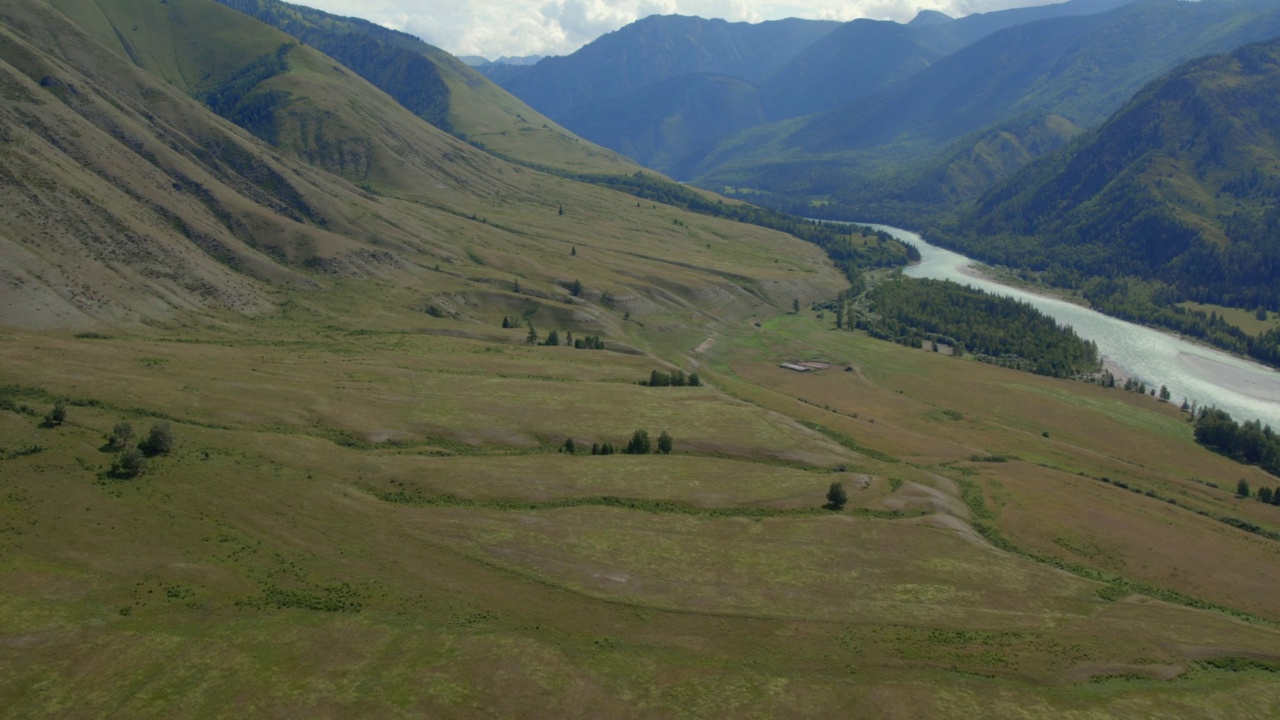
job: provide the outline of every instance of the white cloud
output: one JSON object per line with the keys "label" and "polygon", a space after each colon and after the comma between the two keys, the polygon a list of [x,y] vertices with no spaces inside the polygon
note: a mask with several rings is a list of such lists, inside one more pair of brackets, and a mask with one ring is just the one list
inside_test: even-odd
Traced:
{"label": "white cloud", "polygon": [[337,14],[359,17],[422,37],[426,41],[458,55],[480,55],[485,57],[568,54],[603,34],[653,14],[677,14],[751,22],[792,17],[846,21],[863,17],[906,22],[922,9],[939,10],[955,17],[1018,6],[1046,4],[1057,0],[545,0],[540,4],[517,0],[306,0],[304,4]]}

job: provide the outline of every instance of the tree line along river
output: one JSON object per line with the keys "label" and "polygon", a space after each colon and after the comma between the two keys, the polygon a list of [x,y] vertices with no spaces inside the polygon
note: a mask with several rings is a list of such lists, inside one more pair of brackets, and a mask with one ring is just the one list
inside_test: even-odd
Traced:
{"label": "tree line along river", "polygon": [[904,276],[948,280],[1029,303],[1061,324],[1070,326],[1083,338],[1094,341],[1104,359],[1150,387],[1168,386],[1173,402],[1180,404],[1184,398],[1200,406],[1211,405],[1228,412],[1238,421],[1258,419],[1280,431],[1280,372],[1212,348],[1182,339],[1168,333],[1127,322],[1063,300],[1031,292],[980,276],[970,268],[975,262],[957,253],[931,245],[915,233],[888,226],[872,225],[917,248],[921,255],[921,261],[904,269]]}

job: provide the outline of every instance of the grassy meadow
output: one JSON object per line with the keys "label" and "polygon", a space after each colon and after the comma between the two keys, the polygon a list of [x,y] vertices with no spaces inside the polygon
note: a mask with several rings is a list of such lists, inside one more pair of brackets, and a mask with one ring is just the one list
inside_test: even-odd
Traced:
{"label": "grassy meadow", "polygon": [[[181,715],[544,716],[548,712],[617,716],[921,715],[951,717],[1214,715],[1266,717],[1280,702],[1274,673],[1280,650],[1276,542],[1216,521],[1224,513],[1280,528],[1274,509],[1232,497],[1234,477],[1255,473],[1194,446],[1186,420],[1167,404],[1078,382],[1052,380],[836,332],[810,313],[737,311],[713,322],[676,315],[627,324],[626,352],[527,346],[525,331],[410,314],[338,289],[332,296],[295,294],[271,317],[87,335],[8,331],[0,342],[8,379],[0,415],[3,669],[0,691],[12,716]],[[172,422],[178,444],[133,479],[114,479],[105,438],[123,420],[141,434],[158,418]],[[596,441],[623,445],[637,426],[674,436],[674,454],[591,456],[581,450]],[[650,388],[636,384],[650,368],[697,368],[706,387]],[[820,508],[833,479],[850,489],[851,503],[838,514]],[[70,400],[66,424],[41,428],[41,419],[58,397]],[[779,361],[832,361],[831,369],[802,375],[777,368]],[[1179,501],[1177,505],[1118,487],[1117,481]],[[559,451],[570,436],[580,453]],[[685,329],[665,339],[662,324]]]}

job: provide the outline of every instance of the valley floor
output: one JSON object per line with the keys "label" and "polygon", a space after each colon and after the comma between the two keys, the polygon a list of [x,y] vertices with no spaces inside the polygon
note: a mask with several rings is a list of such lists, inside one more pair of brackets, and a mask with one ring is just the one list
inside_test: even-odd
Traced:
{"label": "valley floor", "polygon": [[[1280,710],[1280,612],[1275,604],[1280,544],[1217,520],[1230,514],[1268,528],[1280,526],[1279,509],[1233,497],[1235,478],[1259,475],[1196,447],[1176,407],[1081,383],[1051,380],[827,330],[823,322],[805,313],[714,327],[684,350],[706,387],[637,386],[657,362],[643,355],[523,345],[524,328],[448,335],[426,320],[382,331],[259,320],[231,332],[208,328],[110,337],[9,332],[0,342],[7,379],[0,418],[1,696],[10,716],[599,716],[1268,717]],[[108,472],[116,454],[103,442],[115,424],[129,421],[140,435],[157,419],[170,421],[178,444],[127,481]],[[637,427],[674,437],[672,455],[586,455],[592,443],[624,444]],[[840,513],[821,509],[831,482],[841,481],[852,499]],[[70,400],[65,424],[41,428],[41,417],[59,396]],[[800,374],[777,366],[795,360],[828,360],[830,369]],[[560,451],[571,436],[580,452]]]}

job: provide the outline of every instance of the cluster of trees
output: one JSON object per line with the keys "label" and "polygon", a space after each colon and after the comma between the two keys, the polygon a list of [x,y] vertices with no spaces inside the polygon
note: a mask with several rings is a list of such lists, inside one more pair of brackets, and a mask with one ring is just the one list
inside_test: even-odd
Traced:
{"label": "cluster of trees", "polygon": [[[575,338],[571,331],[567,331],[563,340],[557,330],[553,330],[548,333],[545,339],[541,339],[531,320],[527,324],[526,345],[557,346],[563,345],[577,349],[604,350],[605,346],[603,341],[599,336],[591,335]],[[506,329],[519,327],[519,323],[516,319],[503,316],[502,327]]]}
{"label": "cluster of trees", "polygon": [[670,454],[673,448],[673,439],[666,430],[662,431],[658,438],[655,446],[651,441],[648,431],[643,429],[637,429],[623,452],[630,454],[648,454],[655,452],[662,454]]}
{"label": "cluster of trees", "polygon": [[1064,327],[1029,304],[1005,297],[999,297],[950,282],[900,278],[880,284],[865,294],[874,311],[858,318],[852,325],[876,337],[916,347],[927,341],[949,344],[959,352],[969,351],[984,360],[1054,377],[1074,377],[1095,372],[1100,364],[1095,343],[1081,339],[1071,328]]}
{"label": "cluster of trees", "polygon": [[[673,449],[673,438],[665,429],[658,437],[655,446],[647,430],[637,428],[628,444],[621,449],[609,442],[592,444],[590,455],[610,455],[620,452],[626,454],[650,454],[656,452],[662,454],[670,454]],[[570,454],[577,454],[577,444],[569,437],[561,447],[561,451]]]}
{"label": "cluster of trees", "polygon": [[145,469],[146,458],[169,454],[174,446],[175,440],[171,424],[164,420],[153,423],[147,435],[134,445],[135,434],[131,424],[126,422],[117,423],[107,438],[107,446],[118,453],[109,471],[112,476],[121,479],[134,478]]}
{"label": "cluster of trees", "polygon": [[668,374],[655,369],[651,373],[648,379],[639,381],[639,385],[654,387],[682,387],[686,386],[695,387],[702,386],[698,373],[686,374],[678,369]]}
{"label": "cluster of trees", "polygon": [[1207,313],[1177,304],[1180,296],[1173,287],[1159,281],[1123,278],[1097,278],[1079,283],[1080,293],[1098,310],[1122,319],[1146,325],[1163,327],[1275,367],[1280,367],[1280,330],[1273,329],[1258,335],[1251,336],[1213,311]]}
{"label": "cluster of trees", "polygon": [[297,43],[282,43],[273,54],[262,55],[216,85],[198,92],[196,97],[217,114],[233,122],[274,145],[277,139],[275,115],[277,110],[288,101],[288,92],[274,91],[258,93],[252,92],[263,82],[288,70],[286,56]]}
{"label": "cluster of trees", "polygon": [[[1259,502],[1272,505],[1280,506],[1280,485],[1274,488],[1263,486],[1257,492],[1255,497]],[[1250,485],[1247,480],[1242,478],[1238,481],[1237,488],[1237,495],[1242,498],[1248,498],[1251,494],[1251,490]]]}
{"label": "cluster of trees", "polygon": [[[1139,394],[1157,396],[1160,401],[1167,402],[1171,400],[1171,393],[1166,385],[1161,385],[1157,391],[1154,384],[1149,388],[1145,381],[1131,377],[1126,379],[1121,388],[1127,392],[1135,392]],[[1117,387],[1116,378],[1109,370],[1104,370],[1093,378],[1102,387],[1111,388]],[[1182,406],[1183,411],[1191,411],[1191,406],[1185,399]]]}
{"label": "cluster of trees", "polygon": [[[110,471],[113,476],[125,478],[137,476],[142,470],[145,458],[168,454],[174,448],[174,437],[171,425],[167,420],[154,422],[147,435],[135,444],[135,433],[130,423],[126,422],[117,423],[106,439],[106,448],[119,453]],[[44,416],[43,423],[44,427],[56,427],[66,423],[68,415],[66,399],[57,399],[48,413]]]}
{"label": "cluster of trees", "polygon": [[1256,465],[1274,475],[1280,475],[1280,438],[1270,427],[1257,420],[1238,423],[1227,412],[1211,407],[1200,409],[1196,417],[1194,435],[1196,441],[1208,448],[1245,464]]}

